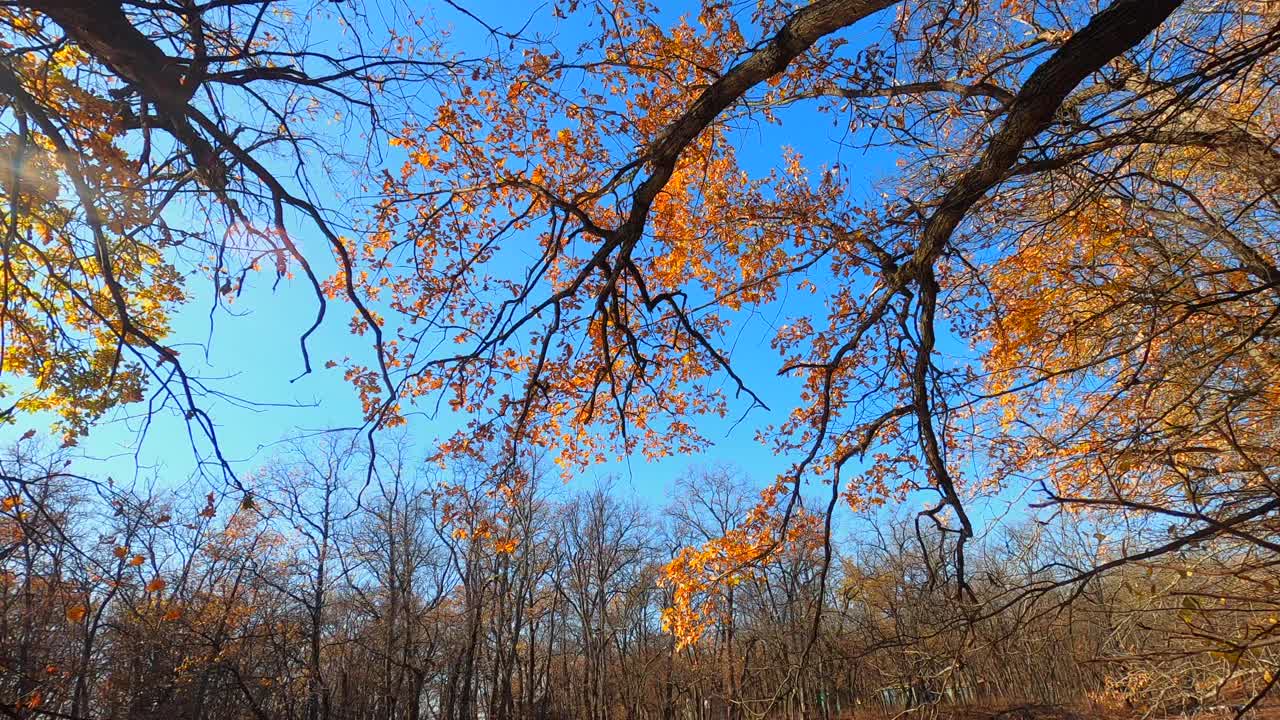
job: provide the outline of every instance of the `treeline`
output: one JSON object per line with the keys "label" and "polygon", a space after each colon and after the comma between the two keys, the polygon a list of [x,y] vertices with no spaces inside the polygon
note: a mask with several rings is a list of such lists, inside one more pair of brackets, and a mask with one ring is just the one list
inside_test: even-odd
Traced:
{"label": "treeline", "polygon": [[[252,479],[254,494],[228,508],[216,498],[74,476],[62,456],[20,442],[4,460],[3,563],[0,578],[0,699],[8,717],[325,719],[726,718],[833,718],[935,703],[1021,702],[1068,703],[1108,698],[1146,708],[1207,704],[1225,681],[1261,683],[1228,654],[1206,655],[1188,633],[1211,603],[1207,593],[1192,606],[1171,590],[1195,575],[1134,565],[1105,580],[1054,586],[1097,551],[1081,523],[1029,524],[988,542],[975,555],[971,600],[959,602],[930,559],[930,543],[909,523],[891,523],[838,545],[824,585],[822,543],[797,543],[736,585],[700,641],[682,648],[660,626],[671,597],[660,572],[677,550],[731,530],[756,500],[747,480],[728,467],[699,468],[680,479],[669,507],[652,511],[605,487],[571,491],[555,479],[529,483],[514,497],[495,493],[483,473],[465,467],[436,478],[413,471],[404,446],[383,451],[369,477],[368,460],[349,439],[332,436],[288,451]],[[1214,623],[1247,623],[1276,611],[1274,600],[1212,613]]]}

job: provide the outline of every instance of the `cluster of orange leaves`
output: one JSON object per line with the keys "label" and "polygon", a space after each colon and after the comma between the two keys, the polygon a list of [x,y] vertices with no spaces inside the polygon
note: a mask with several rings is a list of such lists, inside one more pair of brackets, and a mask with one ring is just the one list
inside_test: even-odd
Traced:
{"label": "cluster of orange leaves", "polygon": [[729,589],[756,577],[768,563],[787,555],[813,552],[823,544],[823,520],[818,516],[795,506],[787,518],[781,508],[791,489],[785,481],[779,481],[761,492],[760,499],[740,524],[721,537],[713,538],[700,546],[683,548],[664,568],[663,583],[672,589],[672,604],[662,612],[662,629],[673,635],[681,647],[697,642],[707,630],[723,619],[726,595]]}

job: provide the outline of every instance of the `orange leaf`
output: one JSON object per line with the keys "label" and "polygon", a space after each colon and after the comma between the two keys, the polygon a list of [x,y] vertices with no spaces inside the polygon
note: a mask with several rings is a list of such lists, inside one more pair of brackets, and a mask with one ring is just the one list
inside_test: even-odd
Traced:
{"label": "orange leaf", "polygon": [[162,578],[158,577],[150,581],[146,586],[146,592],[157,592],[163,590],[166,586],[166,582]]}
{"label": "orange leaf", "polygon": [[134,567],[141,566],[145,561],[144,556],[140,555],[135,555],[130,559],[129,564]]}
{"label": "orange leaf", "polygon": [[70,607],[66,611],[66,617],[69,622],[77,623],[83,621],[87,614],[87,608],[83,605],[75,605]]}
{"label": "orange leaf", "polygon": [[123,546],[118,546],[113,549],[113,554],[116,558],[123,559],[127,556],[128,552],[128,548]]}

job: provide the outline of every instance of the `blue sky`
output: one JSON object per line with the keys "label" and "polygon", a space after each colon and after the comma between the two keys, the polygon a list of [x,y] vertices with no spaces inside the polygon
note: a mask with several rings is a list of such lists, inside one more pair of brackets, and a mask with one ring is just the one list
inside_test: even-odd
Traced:
{"label": "blue sky", "polygon": [[[310,343],[315,371],[294,381],[303,367],[297,339],[314,317],[316,299],[305,279],[284,280],[272,289],[270,273],[259,274],[232,307],[235,316],[220,312],[209,344],[208,282],[193,277],[194,301],[175,318],[173,344],[180,349],[189,371],[205,376],[214,388],[259,403],[258,407],[216,400],[207,403],[225,454],[241,477],[271,457],[277,443],[288,436],[335,427],[358,426],[362,419],[355,394],[338,369],[324,369],[323,362],[330,358],[371,356],[368,341],[348,334],[349,307],[332,301],[327,321]],[[789,310],[775,317],[761,315],[744,324],[733,345],[735,365],[773,410],[754,410],[745,422],[708,420],[701,430],[717,444],[706,456],[673,458],[653,464],[638,457],[621,465],[602,466],[570,484],[590,484],[610,474],[643,501],[659,505],[667,502],[674,479],[692,464],[730,461],[762,485],[789,466],[792,459],[776,457],[753,439],[756,427],[783,420],[795,401],[795,386],[776,377],[778,357],[769,347],[773,322],[783,322]],[[183,419],[170,413],[158,416],[141,436],[140,407],[129,407],[87,437],[76,452],[85,456],[75,464],[82,474],[156,480],[162,484],[191,478],[196,466]],[[749,170],[762,173],[779,162],[785,146],[801,152],[813,170],[838,161],[853,171],[850,191],[871,198],[876,180],[894,172],[894,157],[881,151],[868,154],[842,146],[846,130],[832,121],[840,116],[800,112],[786,111],[783,125],[761,125],[738,136],[740,156]],[[443,411],[438,417],[413,417],[409,431],[425,456],[435,440],[448,435],[463,419]],[[454,25],[455,42],[479,55],[490,42],[472,21],[440,8],[436,19]],[[491,24],[514,28],[510,5],[495,2],[467,7]],[[329,257],[325,243],[306,223],[295,222],[299,242],[312,259]],[[530,28],[564,35],[565,42],[577,44],[570,29],[557,27],[548,7],[541,5]],[[49,417],[23,417],[16,425],[0,430],[0,441],[49,425]],[[858,27],[854,32],[878,37],[884,30],[875,25]],[[350,189],[335,186],[321,191],[350,196]],[[681,13],[677,2],[663,14],[673,18]],[[329,269],[322,259],[316,267],[323,276]]]}

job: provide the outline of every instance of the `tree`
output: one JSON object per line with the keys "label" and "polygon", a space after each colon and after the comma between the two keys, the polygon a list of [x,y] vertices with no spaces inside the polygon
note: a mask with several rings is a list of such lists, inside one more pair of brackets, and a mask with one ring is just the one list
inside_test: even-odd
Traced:
{"label": "tree", "polygon": [[[143,1],[142,0],[1,2],[0,137],[7,168],[3,180],[3,315],[0,321],[4,367],[22,381],[2,389],[12,399],[2,418],[39,409],[57,413],[67,442],[72,442],[113,407],[150,398],[149,409],[173,408],[192,425],[193,447],[234,478],[231,466],[220,453],[214,421],[203,406],[218,391],[188,369],[178,350],[165,344],[174,311],[194,297],[190,276],[208,281],[211,314],[235,298],[258,269],[271,268],[279,279],[299,272],[314,289],[318,304],[314,320],[299,333],[303,374],[313,370],[307,341],[325,317],[327,297],[340,295],[359,312],[365,330],[381,345],[381,327],[351,284],[325,286],[323,275],[330,260],[351,271],[350,241],[342,238],[340,208],[319,203],[327,167],[362,167],[359,147],[338,148],[324,139],[323,122],[343,123],[346,137],[375,136],[394,116],[383,100],[400,87],[425,82],[440,64],[415,57],[414,38],[387,31],[362,33],[367,20],[356,7],[271,0]],[[321,234],[332,253],[304,255],[294,237],[301,225]],[[347,30],[345,40],[318,45],[309,36],[329,22]],[[365,47],[366,36],[386,44]]]}
{"label": "tree", "polygon": [[[557,33],[511,32],[478,21],[486,56],[465,63],[447,43],[419,49],[404,32],[385,38],[395,53],[317,54],[280,3],[27,0],[8,4],[0,80],[7,134],[4,366],[32,385],[15,409],[59,410],[72,436],[152,386],[217,444],[198,400],[204,389],[163,341],[172,310],[187,297],[177,277],[200,265],[218,297],[233,292],[255,261],[301,269],[318,293],[347,300],[355,333],[370,335],[375,357],[336,359],[362,399],[368,438],[424,407],[448,406],[468,423],[426,454],[458,475],[433,489],[430,526],[448,561],[432,616],[444,664],[414,666],[448,718],[516,713],[515,666],[546,687],[535,710],[606,716],[619,704],[639,713],[645,677],[615,684],[609,672],[640,657],[666,659],[659,712],[708,712],[706,634],[719,672],[736,666],[735,637],[786,638],[766,678],[787,688],[766,702],[804,715],[828,686],[803,668],[853,646],[917,700],[952,689],[978,644],[1003,658],[982,666],[1005,687],[1025,686],[1034,629],[1056,640],[1086,628],[1078,653],[1107,658],[1117,692],[1137,697],[1172,685],[1197,702],[1234,684],[1247,710],[1277,683],[1273,618],[1278,524],[1276,292],[1280,277],[1276,80],[1280,14],[1270,0],[1112,0],[1098,6],[1065,0],[702,2],[678,19],[641,0],[553,4]],[[747,507],[715,510],[715,529],[667,557],[631,540],[640,520],[585,499],[554,529],[532,522],[531,458],[551,458],[567,476],[630,454],[652,459],[711,450],[720,419],[739,414],[789,466]],[[363,174],[378,196],[351,241],[312,196],[310,180],[286,185],[263,153],[283,149],[304,168],[317,135],[292,128],[332,106],[367,110],[370,136],[403,166]],[[307,627],[303,684],[269,694],[284,714],[317,716],[330,668],[350,661],[320,640],[346,591],[321,565],[308,593],[289,597]],[[875,563],[839,563],[834,515],[923,499],[925,507],[889,535]],[[994,549],[973,498],[1027,498],[1036,521],[1066,528]],[[182,260],[179,224],[192,207],[219,209],[218,226],[261,244],[232,268],[225,232],[214,233],[213,260]],[[766,355],[737,341],[750,328],[773,344],[772,369],[799,388],[782,406],[755,373]],[[287,232],[301,220],[327,240],[336,268],[324,281]],[[844,157],[853,150],[891,154],[901,169],[870,186]],[[809,137],[815,152],[746,150],[759,129]],[[431,105],[404,99],[388,118],[382,87],[427,84]],[[297,532],[322,557],[349,541],[330,537],[328,519]],[[541,645],[520,654],[526,607],[550,617]],[[649,602],[661,596],[674,647],[648,640]],[[645,559],[662,556],[663,587],[646,588]],[[1089,622],[1045,620],[1047,609],[1088,612]],[[1075,674],[1052,685],[1077,692],[1100,681]],[[295,503],[298,516],[332,518],[328,508]],[[312,12],[358,16],[345,3]],[[843,682],[852,699],[872,689]]]}
{"label": "tree", "polygon": [[[728,535],[745,522],[752,504],[744,476],[728,466],[692,470],[677,480],[677,497],[667,512],[676,526],[673,531],[681,547],[705,544]],[[715,640],[719,652],[723,654],[720,682],[726,719],[731,720],[743,714],[737,705],[741,673],[738,666],[736,628],[735,588],[731,586],[725,592],[722,620],[717,624],[718,636]]]}
{"label": "tree", "polygon": [[[731,335],[755,310],[777,310],[789,319],[774,335],[780,373],[801,379],[804,390],[785,421],[760,428],[761,437],[795,459],[749,521],[668,567],[678,591],[671,627],[687,641],[708,626],[698,618],[718,605],[688,597],[723,594],[730,579],[784,544],[806,479],[831,484],[827,518],[842,495],[856,507],[924,490],[937,499],[918,516],[938,543],[923,560],[965,602],[976,603],[966,549],[977,533],[963,496],[1041,484],[1047,502],[1123,512],[1139,529],[1137,546],[1048,584],[1080,582],[1115,567],[1211,541],[1273,553],[1277,502],[1270,381],[1276,280],[1274,106],[1275,12],[1267,3],[1113,2],[1090,16],[1071,3],[1018,1],[995,12],[982,3],[927,5],[832,0],[801,7],[766,2],[744,16],[733,3],[702,3],[696,19],[667,24],[647,4],[558,5],[557,13],[599,27],[599,39],[574,48],[536,40],[460,84],[434,115],[407,126],[396,141],[412,158],[388,190],[362,260],[374,264],[365,287],[384,287],[410,322],[391,354],[402,391],[389,398],[375,392],[370,369],[356,365],[369,413],[404,398],[441,394],[475,419],[441,453],[512,455],[529,446],[553,451],[570,470],[636,451],[652,457],[707,448],[700,419],[729,413],[733,400],[715,388],[722,382],[750,409],[764,404],[731,353]],[[743,122],[790,124],[804,113],[827,113],[859,143],[893,148],[909,169],[884,184],[881,201],[861,202],[842,164],[813,167],[791,152],[765,173],[749,173],[740,154]],[[889,28],[890,49],[847,30],[878,21]],[[972,362],[940,363],[944,346],[973,342]],[[534,239],[533,261],[516,260],[504,247]],[[789,304],[787,292],[816,294],[820,301]],[[457,353],[433,352],[441,339],[458,342]],[[1196,53],[1179,54],[1185,38],[1195,38]]]}

